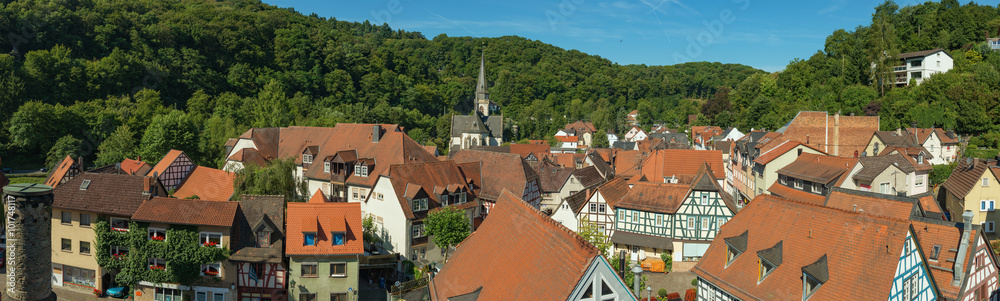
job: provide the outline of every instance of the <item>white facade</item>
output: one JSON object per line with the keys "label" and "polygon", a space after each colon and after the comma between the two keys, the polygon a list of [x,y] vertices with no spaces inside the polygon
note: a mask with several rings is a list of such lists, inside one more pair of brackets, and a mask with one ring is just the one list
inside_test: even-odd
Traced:
{"label": "white facade", "polygon": [[405,255],[410,254],[410,223],[406,217],[391,183],[391,180],[386,176],[381,176],[376,183],[372,193],[377,196],[366,202],[362,202],[349,198],[349,202],[360,202],[363,216],[372,216],[382,235],[383,247],[388,251]]}
{"label": "white facade", "polygon": [[929,180],[929,175],[925,172],[915,172],[906,173],[894,165],[890,165],[878,175],[874,179],[871,183],[856,182],[853,178],[863,167],[860,163],[854,166],[846,176],[848,178],[839,186],[842,188],[861,191],[895,195],[899,192],[905,192],[907,197],[920,194],[927,192],[930,185]]}
{"label": "white facade", "polygon": [[616,134],[610,133],[611,134],[606,134],[608,142],[609,142],[609,146],[614,144],[615,142],[619,140],[618,136]]}
{"label": "white facade", "polygon": [[947,72],[954,67],[954,61],[950,55],[941,50],[922,57],[906,58],[904,66],[896,66],[893,71],[896,73],[896,84],[903,85],[908,85],[911,79],[915,80],[917,86],[934,74]]}
{"label": "white facade", "polygon": [[561,201],[561,203],[556,207],[554,212],[551,216],[552,219],[566,227],[572,231],[577,232],[579,228],[579,221],[566,201]]}
{"label": "white facade", "polygon": [[643,130],[637,127],[632,127],[623,137],[625,141],[631,142],[642,141],[647,139],[648,137],[647,133]]}
{"label": "white facade", "polygon": [[[592,259],[590,265],[572,292],[567,300],[593,301],[606,300],[625,301],[638,300],[630,291],[631,286],[623,282],[623,280],[615,274],[614,270],[604,256],[598,255]],[[588,295],[592,295],[592,297],[584,297]]]}
{"label": "white facade", "polygon": [[932,157],[929,161],[932,165],[938,165],[949,164],[954,161],[955,161],[957,153],[957,144],[944,145],[941,139],[938,135],[937,131],[933,131],[927,139],[923,142],[922,146],[930,153]]}
{"label": "white facade", "polygon": [[614,232],[615,224],[615,214],[613,208],[609,205],[600,190],[592,195],[576,217],[582,223],[585,221],[595,224],[599,230],[604,230],[605,238],[610,241],[610,239]]}
{"label": "white facade", "polygon": [[451,145],[461,147],[458,149],[468,149],[472,146],[499,146],[502,142],[502,138],[491,138],[488,134],[470,133],[462,133],[462,137],[452,137]]}
{"label": "white facade", "polygon": [[[237,141],[237,142],[230,152],[225,155],[227,159],[238,152],[239,150],[246,149],[258,149],[252,139],[240,138]],[[243,167],[243,163],[239,162],[227,160],[223,170],[231,172],[235,172],[241,170]]]}

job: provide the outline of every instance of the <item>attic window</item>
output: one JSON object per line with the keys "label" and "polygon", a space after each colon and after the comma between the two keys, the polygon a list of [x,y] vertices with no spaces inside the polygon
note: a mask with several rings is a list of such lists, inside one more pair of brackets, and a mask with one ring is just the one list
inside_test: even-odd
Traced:
{"label": "attic window", "polygon": [[803,300],[808,300],[814,292],[815,293],[822,284],[817,280],[806,273],[803,273],[804,284],[803,289]]}
{"label": "attic window", "polygon": [[917,156],[917,163],[920,164],[924,164],[924,157],[922,153]]}
{"label": "attic window", "polygon": [[316,232],[303,232],[304,239],[303,244],[305,246],[315,246],[315,238]]}
{"label": "attic window", "polygon": [[302,163],[305,164],[311,164],[313,159],[311,158],[313,157],[312,155],[304,154],[302,157]]}
{"label": "attic window", "polygon": [[271,232],[268,230],[264,229],[256,232],[256,237],[257,247],[269,247],[270,245],[270,238]]}
{"label": "attic window", "polygon": [[939,257],[942,246],[939,244],[935,244],[933,247],[931,255],[929,257],[930,261],[931,260],[937,261]]}
{"label": "attic window", "polygon": [[758,251],[758,268],[759,272],[758,277],[758,284],[760,283],[782,263],[782,242],[779,241],[775,246],[764,250]]}
{"label": "attic window", "polygon": [[324,162],[324,173],[329,173],[331,168],[331,163],[329,162]]}
{"label": "attic window", "polygon": [[332,245],[336,246],[339,245],[344,245],[345,241],[345,232],[331,232],[332,241]]}
{"label": "attic window", "polygon": [[738,256],[742,254],[742,252],[731,246],[727,246],[727,258],[726,267],[732,263]]}
{"label": "attic window", "polygon": [[368,176],[368,167],[359,163],[355,165],[355,174],[359,176],[366,177]]}
{"label": "attic window", "polygon": [[83,181],[80,186],[80,190],[87,190],[91,182],[91,180],[87,179],[89,180],[83,180]]}
{"label": "attic window", "polygon": [[808,300],[823,284],[829,280],[829,274],[827,262],[827,257],[824,253],[818,260],[811,264],[802,267],[803,291],[802,300]]}

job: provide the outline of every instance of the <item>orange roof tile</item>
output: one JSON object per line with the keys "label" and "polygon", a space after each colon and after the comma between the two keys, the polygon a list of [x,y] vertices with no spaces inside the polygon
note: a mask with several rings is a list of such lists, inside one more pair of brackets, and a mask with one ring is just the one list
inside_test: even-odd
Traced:
{"label": "orange roof tile", "polygon": [[660,182],[665,178],[674,177],[678,178],[680,183],[687,184],[691,182],[698,173],[700,168],[705,164],[709,165],[713,173],[717,175],[725,175],[724,163],[723,158],[722,151],[716,150],[663,149],[654,151],[650,156],[643,161],[641,174],[647,178],[650,182]]}
{"label": "orange roof tile", "polygon": [[317,190],[310,199],[309,199],[307,203],[321,203],[319,204],[330,202],[326,195],[324,194],[322,190]]}
{"label": "orange roof tile", "polygon": [[835,184],[832,186],[838,186],[843,183],[846,178],[846,174],[858,163],[858,159],[830,156],[820,154],[802,153],[792,162],[778,170],[777,173],[783,175],[799,179],[826,184]]}
{"label": "orange roof tile", "polygon": [[943,144],[955,144],[959,142],[952,138],[948,137],[946,133],[943,129],[939,128],[907,128],[906,130],[911,133],[916,132],[919,143],[923,143],[930,137],[932,133],[937,135]]}
{"label": "orange roof tile", "polygon": [[[852,300],[862,296],[888,296],[904,242],[910,227],[909,221],[881,217],[802,203],[769,195],[760,195],[721,228],[714,241],[691,272],[742,300],[802,300],[802,268],[811,265],[825,256],[827,260],[828,280],[811,296],[810,300]],[[762,281],[758,282],[758,252],[775,246],[781,243],[781,263]],[[727,238],[735,238],[745,233],[745,251],[727,265]]]}
{"label": "orange roof tile", "polygon": [[526,158],[531,154],[535,155],[539,159],[544,156],[550,153],[550,146],[547,144],[524,144],[512,143],[510,146],[510,153],[519,154],[522,158]]}
{"label": "orange roof tile", "polygon": [[907,201],[903,198],[887,195],[882,195],[870,192],[852,191],[841,189],[834,189],[826,201],[825,206],[838,209],[866,214],[905,220],[910,218],[911,214],[915,209],[915,203]]}
{"label": "orange roof tile", "polygon": [[227,159],[229,160],[238,161],[238,162],[254,164],[258,166],[267,166],[267,160],[262,156],[258,150],[251,148],[245,148],[239,150]]}
{"label": "orange roof tile", "polygon": [[152,168],[150,165],[142,161],[125,158],[121,163],[121,169],[127,173],[131,175],[145,176]]}
{"label": "orange roof tile", "polygon": [[598,249],[575,233],[519,199],[508,191],[504,191],[490,215],[474,233],[462,242],[434,279],[432,292],[438,301],[480,290],[478,300],[566,300],[579,282],[593,261],[600,255]]}
{"label": "orange roof tile", "polygon": [[[286,254],[290,256],[301,255],[359,255],[363,253],[362,221],[360,203],[287,203],[287,209]],[[345,241],[343,245],[332,245],[332,232],[338,232],[345,231]],[[309,246],[303,245],[304,239],[304,232],[315,232],[315,245]]]}
{"label": "orange roof tile", "polygon": [[[397,199],[404,214],[408,219],[423,219],[427,212],[414,213],[409,199],[413,199],[422,191],[429,200],[427,208],[441,207],[440,194],[433,190],[443,191],[448,188],[448,192],[463,191],[472,191],[468,187],[464,171],[452,160],[447,161],[403,164],[393,165],[389,169],[387,178],[391,183]],[[466,200],[472,200],[476,195],[469,195]]]}
{"label": "orange roof tile", "polygon": [[[988,165],[995,165],[997,161],[989,161],[976,158],[968,160],[972,163],[967,165],[965,160],[960,160],[953,170],[950,176],[942,185],[947,191],[960,199],[964,199],[968,195],[971,190],[980,180],[988,170]],[[994,172],[994,176],[1000,173]]]}
{"label": "orange roof tile", "polygon": [[172,149],[152,168],[152,170],[147,174],[151,175],[155,174],[158,175],[162,175],[166,170],[179,156],[183,154],[183,151]]}
{"label": "orange roof tile", "polygon": [[486,199],[495,200],[503,190],[508,190],[516,194],[523,194],[525,188],[527,183],[533,181],[537,181],[538,177],[532,168],[517,154],[491,152],[471,150],[461,150],[453,155],[452,160],[459,164],[471,162],[482,162],[480,171],[483,183],[480,183],[481,189],[479,196]]}
{"label": "orange roof tile", "polygon": [[630,178],[641,174],[641,164],[646,155],[639,151],[635,150],[624,150],[614,149],[614,159],[613,163],[615,175],[626,178]]}
{"label": "orange roof tile", "polygon": [[579,137],[575,136],[555,136],[556,139],[562,142],[567,142],[571,143],[580,141],[579,140]]}
{"label": "orange roof tile", "polygon": [[564,129],[571,129],[575,130],[579,133],[589,132],[593,133],[597,131],[596,127],[590,122],[583,121],[581,120],[565,125]]}
{"label": "orange roof tile", "polygon": [[773,195],[815,205],[823,205],[826,200],[826,196],[816,194],[796,189],[783,185],[776,181],[768,190]]}
{"label": "orange roof tile", "polygon": [[196,196],[203,200],[220,201],[227,201],[233,196],[234,190],[234,182],[236,174],[221,170],[202,166],[196,166],[191,172],[189,176],[178,186],[173,195],[178,198],[186,198]]}
{"label": "orange roof tile", "polygon": [[[925,263],[932,267],[940,267],[928,269],[942,296],[950,300],[957,300],[962,289],[958,286],[951,285],[954,274],[957,256],[966,257],[962,267],[957,270],[969,277],[969,265],[972,261],[971,255],[981,246],[977,246],[979,227],[975,227],[970,231],[969,244],[966,254],[957,254],[955,250],[959,249],[964,229],[962,223],[948,222],[913,221],[912,225],[916,239],[925,257]],[[930,260],[935,245],[939,246],[940,250],[936,260]]]}
{"label": "orange roof tile", "polygon": [[655,212],[667,214],[671,214],[675,213],[691,190],[689,185],[640,182],[634,185],[620,200],[615,203],[614,208],[626,208],[651,212]]}
{"label": "orange roof tile", "polygon": [[238,210],[239,202],[223,202],[155,197],[142,203],[132,216],[132,220],[146,222],[186,225],[197,225],[227,227],[232,227]]}
{"label": "orange roof tile", "polygon": [[75,161],[71,157],[67,155],[61,162],[57,167],[49,176],[46,180],[44,184],[50,186],[54,188],[58,186],[62,181],[65,176],[69,173],[70,169],[74,167]]}
{"label": "orange roof tile", "polygon": [[[369,167],[368,177],[353,175],[353,168],[349,168],[350,173],[345,180],[348,184],[372,187],[379,177],[386,172],[391,165],[397,164],[440,161],[425,148],[410,138],[396,125],[354,124],[342,123],[333,128],[305,127],[294,126],[280,129],[279,158],[295,157],[296,163],[301,163],[301,153],[308,146],[318,146],[319,153],[316,158],[305,173],[305,177],[328,180],[330,176],[323,168],[324,161],[319,159],[334,155],[342,151],[355,151],[358,159],[374,159],[374,167]],[[380,134],[378,143],[373,141],[374,130],[377,126]]]}
{"label": "orange roof tile", "polygon": [[847,157],[854,157],[855,152],[859,153],[863,152],[874,132],[879,130],[880,121],[878,116],[829,116],[827,112],[810,112],[804,111],[798,113],[796,117],[791,121],[783,133],[784,139],[805,143],[832,155]]}
{"label": "orange roof tile", "polygon": [[784,140],[780,142],[774,141],[770,148],[766,150],[762,150],[761,154],[753,161],[759,164],[766,164],[793,149],[801,145],[819,152],[825,154],[823,151],[812,146],[795,141]]}

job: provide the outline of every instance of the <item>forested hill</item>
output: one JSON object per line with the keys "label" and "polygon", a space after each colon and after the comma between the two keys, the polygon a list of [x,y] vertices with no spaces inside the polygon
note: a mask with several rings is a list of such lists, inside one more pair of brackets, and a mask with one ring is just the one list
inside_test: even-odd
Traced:
{"label": "forested hill", "polygon": [[6,166],[26,167],[47,158],[49,164],[72,151],[102,165],[138,155],[153,162],[171,148],[187,150],[201,164],[215,165],[221,157],[223,142],[250,127],[302,125],[327,127],[340,122],[397,123],[405,126],[416,141],[445,146],[451,114],[467,112],[473,94],[481,52],[485,54],[491,97],[502,106],[508,125],[519,124],[519,138],[542,138],[571,120],[589,118],[602,130],[618,129],[626,112],[639,107],[646,122],[658,120],[679,124],[687,123],[686,114],[699,114],[700,102],[691,100],[711,97],[721,87],[736,87],[748,77],[763,71],[739,64],[693,63],[670,66],[618,65],[606,59],[518,37],[480,38],[438,36],[429,40],[419,33],[392,29],[384,25],[339,21],[247,0],[212,1],[206,0],[26,0],[5,2],[0,9],[0,30],[10,42],[0,45],[0,77],[0,153]]}

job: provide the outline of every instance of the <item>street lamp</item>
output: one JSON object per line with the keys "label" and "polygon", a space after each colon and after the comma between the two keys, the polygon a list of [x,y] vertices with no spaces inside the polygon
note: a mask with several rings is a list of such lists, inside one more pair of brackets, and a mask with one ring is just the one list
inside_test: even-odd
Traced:
{"label": "street lamp", "polygon": [[641,267],[637,264],[635,265],[634,265],[631,271],[634,275],[634,291],[635,295],[637,298],[641,297],[641,274],[643,271]]}
{"label": "street lamp", "polygon": [[651,297],[651,290],[652,290],[651,286],[647,286],[646,291],[647,289],[647,299],[645,300],[649,301],[652,300]]}

